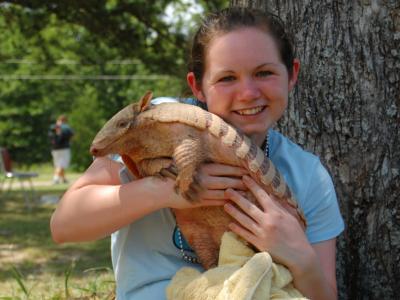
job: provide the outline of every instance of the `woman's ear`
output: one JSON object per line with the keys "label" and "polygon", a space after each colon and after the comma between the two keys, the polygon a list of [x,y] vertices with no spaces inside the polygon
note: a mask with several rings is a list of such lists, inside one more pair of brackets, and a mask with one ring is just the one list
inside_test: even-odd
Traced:
{"label": "woman's ear", "polygon": [[297,82],[298,76],[300,69],[300,63],[299,59],[295,58],[293,61],[292,73],[290,77],[289,78],[289,83],[288,90],[291,91],[295,86]]}
{"label": "woman's ear", "polygon": [[202,102],[205,102],[205,98],[202,91],[200,86],[198,86],[195,75],[193,72],[189,72],[187,75],[187,82],[192,91],[193,95],[199,100]]}

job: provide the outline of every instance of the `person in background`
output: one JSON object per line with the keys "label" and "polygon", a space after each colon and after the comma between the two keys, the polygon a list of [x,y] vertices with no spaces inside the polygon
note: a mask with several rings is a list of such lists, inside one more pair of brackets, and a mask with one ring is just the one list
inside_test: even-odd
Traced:
{"label": "person in background", "polygon": [[[336,276],[336,237],[343,231],[344,227],[331,177],[317,156],[306,151],[272,128],[281,117],[287,108],[289,93],[295,88],[301,63],[295,56],[292,43],[281,20],[271,13],[243,8],[229,8],[206,16],[194,37],[187,77],[188,84],[196,98],[207,106],[208,111],[218,115],[247,135],[262,148],[288,183],[305,215],[308,225],[305,233],[296,218],[286,211],[252,180],[245,175],[246,171],[241,168],[213,163],[203,164],[196,173],[203,188],[197,203],[190,203],[174,191],[175,182],[171,179],[164,180],[154,176],[142,178],[130,178],[122,164],[107,157],[96,158],[88,169],[65,193],[53,215],[50,224],[53,238],[57,243],[88,241],[111,235],[112,259],[116,281],[116,299],[165,299],[165,289],[176,272],[182,267],[191,266],[202,270],[201,266],[193,260],[188,260],[187,255],[196,256],[182,238],[170,208],[220,205],[235,220],[229,228],[261,251],[267,251],[275,261],[285,265],[292,273],[294,286],[307,298],[315,300],[337,299]],[[240,190],[250,190],[260,203],[259,208],[241,195]]]}
{"label": "person in background", "polygon": [[53,184],[68,183],[66,176],[66,170],[69,166],[71,158],[70,141],[74,133],[71,127],[67,123],[67,117],[64,115],[60,115],[57,119],[56,123],[51,125],[49,131],[49,136],[51,144],[51,152],[53,160],[54,170],[53,180]]}

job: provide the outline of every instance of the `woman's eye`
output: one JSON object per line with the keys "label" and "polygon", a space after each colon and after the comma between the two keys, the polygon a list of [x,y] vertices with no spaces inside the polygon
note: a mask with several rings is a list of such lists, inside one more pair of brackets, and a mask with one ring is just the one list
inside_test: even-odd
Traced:
{"label": "woman's eye", "polygon": [[227,82],[234,81],[235,79],[235,77],[233,76],[225,76],[221,78],[217,81],[222,82]]}
{"label": "woman's eye", "polygon": [[273,73],[270,71],[260,71],[256,73],[256,76],[259,77],[266,77],[271,75]]}

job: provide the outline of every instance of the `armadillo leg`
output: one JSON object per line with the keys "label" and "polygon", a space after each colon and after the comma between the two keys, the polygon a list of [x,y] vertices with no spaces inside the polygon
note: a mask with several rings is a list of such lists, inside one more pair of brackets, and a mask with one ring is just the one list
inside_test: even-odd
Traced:
{"label": "armadillo leg", "polygon": [[174,180],[176,177],[176,173],[175,175],[170,171],[166,171],[172,168],[173,163],[172,159],[164,158],[155,158],[153,159],[147,159],[140,161],[137,165],[139,171],[142,176],[153,176],[168,177],[172,177]]}
{"label": "armadillo leg", "polygon": [[175,165],[173,164],[171,164],[171,166],[167,168],[160,170],[160,175],[166,178],[166,177],[170,178],[174,180],[176,180],[178,173],[178,171]]}
{"label": "armadillo leg", "polygon": [[189,187],[188,191],[185,194],[185,198],[189,200],[190,201],[196,201],[198,198],[199,193],[204,189],[200,186],[200,184],[196,181],[196,177],[194,177],[193,181]]}
{"label": "armadillo leg", "polygon": [[175,150],[173,155],[174,161],[179,173],[176,182],[176,184],[180,192],[187,200],[192,201],[196,200],[195,196],[191,190],[190,187],[193,182],[195,172],[199,165],[203,162],[204,156],[204,151],[201,145],[200,140],[188,139],[184,139],[181,143]]}

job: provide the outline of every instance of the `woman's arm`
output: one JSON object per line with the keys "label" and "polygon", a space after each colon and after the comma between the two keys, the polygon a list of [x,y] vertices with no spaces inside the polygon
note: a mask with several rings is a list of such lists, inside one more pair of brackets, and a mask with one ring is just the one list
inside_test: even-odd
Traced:
{"label": "woman's arm", "polygon": [[[99,158],[94,160],[92,164],[86,171],[65,193],[52,216],[50,224],[53,239],[58,243],[69,242],[88,241],[98,239],[106,236],[136,219],[161,207],[161,201],[154,201],[155,197],[154,192],[155,179],[150,177],[145,179],[139,180],[123,185],[119,183],[119,170],[122,165],[107,158]],[[146,201],[138,201],[142,199],[146,199]]]}
{"label": "woman's arm", "polygon": [[62,198],[51,218],[50,226],[53,238],[57,243],[86,241],[95,240],[106,236],[126,225],[158,209],[168,207],[181,208],[204,205],[221,205],[225,202],[219,200],[201,201],[195,204],[191,204],[173,191],[175,183],[172,179],[161,179],[157,177],[148,177],[125,184],[120,185],[119,174],[121,164],[107,158],[97,158],[81,177],[69,188]]}
{"label": "woman's arm", "polygon": [[290,270],[294,278],[294,286],[305,296],[313,300],[324,299],[337,299],[336,285],[335,264],[335,240],[326,241],[312,246],[308,241],[302,228],[297,219],[282,207],[278,201],[274,201],[269,195],[248,176],[244,176],[243,180],[245,184],[254,195],[263,209],[260,209],[255,205],[234,190],[230,189],[226,192],[227,197],[241,209],[239,209],[229,203],[225,205],[225,210],[238,222],[230,224],[230,228],[236,233],[252,244],[261,251],[268,251],[276,262],[283,264]]}
{"label": "woman's arm", "polygon": [[304,269],[302,275],[301,273],[296,276],[294,283],[296,287],[311,299],[337,299],[336,265],[336,239],[329,240],[311,245],[317,257],[314,261],[310,261],[310,267],[315,266],[310,270]]}

